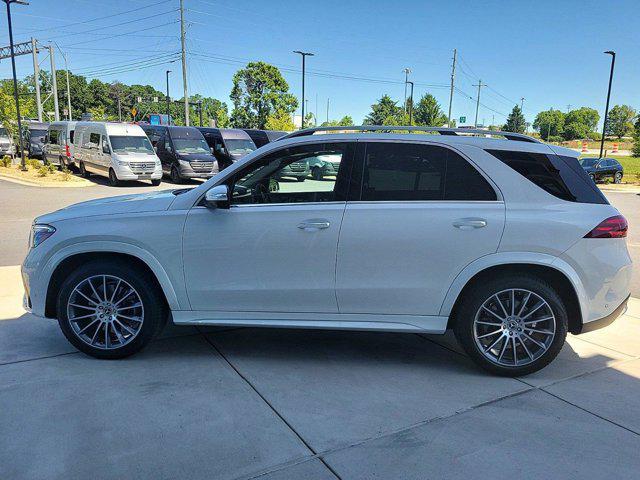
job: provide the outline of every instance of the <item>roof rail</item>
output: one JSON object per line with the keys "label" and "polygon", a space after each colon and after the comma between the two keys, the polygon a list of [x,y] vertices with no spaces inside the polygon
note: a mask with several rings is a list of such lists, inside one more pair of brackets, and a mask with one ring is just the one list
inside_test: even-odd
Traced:
{"label": "roof rail", "polygon": [[543,143],[539,140],[530,136],[513,132],[495,131],[471,128],[422,127],[420,126],[391,126],[369,125],[361,126],[338,126],[314,127],[301,130],[291,133],[278,139],[279,140],[304,136],[312,135],[317,132],[330,132],[332,131],[341,133],[350,132],[393,132],[397,131],[420,132],[431,132],[443,135],[463,136],[471,134],[475,136],[498,136],[503,137],[509,140],[536,143]]}

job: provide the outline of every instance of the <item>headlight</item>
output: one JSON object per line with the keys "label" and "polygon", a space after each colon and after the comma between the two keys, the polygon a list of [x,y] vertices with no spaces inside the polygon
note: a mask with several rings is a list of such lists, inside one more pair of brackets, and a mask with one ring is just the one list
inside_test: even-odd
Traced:
{"label": "headlight", "polygon": [[127,161],[121,160],[117,160],[117,164],[120,166],[129,166],[129,162]]}
{"label": "headlight", "polygon": [[56,229],[52,226],[43,224],[33,224],[32,227],[30,236],[29,240],[29,244],[30,248],[34,248],[43,242],[48,238],[55,233]]}

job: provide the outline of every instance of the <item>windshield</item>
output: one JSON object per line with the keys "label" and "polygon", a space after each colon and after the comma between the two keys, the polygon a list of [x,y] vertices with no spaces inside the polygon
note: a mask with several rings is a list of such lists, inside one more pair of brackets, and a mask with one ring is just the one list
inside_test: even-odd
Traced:
{"label": "windshield", "polygon": [[109,137],[113,151],[119,153],[144,153],[153,154],[154,152],[152,145],[146,136],[114,136],[110,135]]}
{"label": "windshield", "polygon": [[175,149],[177,153],[186,154],[210,154],[210,150],[204,138],[173,138],[173,142]]}
{"label": "windshield", "polygon": [[598,159],[592,158],[584,158],[579,160],[582,167],[593,167],[598,161]]}
{"label": "windshield", "polygon": [[245,155],[250,153],[256,149],[256,147],[253,141],[245,139],[226,139],[225,142],[230,155]]}
{"label": "windshield", "polygon": [[47,131],[45,130],[30,130],[29,133],[30,133],[30,137],[33,138],[43,137],[46,135]]}

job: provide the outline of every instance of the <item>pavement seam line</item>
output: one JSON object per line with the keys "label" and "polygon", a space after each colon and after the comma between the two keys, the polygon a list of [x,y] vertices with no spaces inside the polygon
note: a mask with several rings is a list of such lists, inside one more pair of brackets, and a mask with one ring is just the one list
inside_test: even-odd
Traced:
{"label": "pavement seam line", "polygon": [[[272,411],[294,434],[314,456],[318,453],[315,450],[296,430],[284,417],[244,374],[233,364],[221,350],[206,334],[202,333],[198,327],[195,327],[205,340],[237,374],[262,400]],[[340,476],[320,457],[318,458],[325,466],[338,480],[342,480]]]}
{"label": "pavement seam line", "polygon": [[632,433],[640,437],[640,433],[630,428],[620,424],[612,420],[602,416],[587,409],[571,402],[555,394],[548,391],[544,388],[540,388],[540,390],[547,394],[584,412],[594,416],[602,420]]}
{"label": "pavement seam line", "polygon": [[76,351],[71,352],[66,352],[52,355],[48,356],[32,358],[3,363],[0,363],[0,367],[4,366],[35,361],[49,359],[64,356],[78,354],[82,352]]}

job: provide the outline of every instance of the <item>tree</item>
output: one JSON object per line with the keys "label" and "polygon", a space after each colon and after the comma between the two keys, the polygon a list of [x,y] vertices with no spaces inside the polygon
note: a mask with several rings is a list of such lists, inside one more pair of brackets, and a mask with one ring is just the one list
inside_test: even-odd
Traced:
{"label": "tree", "polygon": [[[0,124],[7,129],[8,134],[12,136],[14,141],[14,145],[19,145],[18,141],[17,116],[13,84],[12,80],[2,80],[0,83]],[[18,85],[20,108],[22,117],[29,116],[35,109],[35,103],[33,98],[26,94],[26,86],[22,81]]]}
{"label": "tree", "polygon": [[231,116],[231,122],[234,127],[264,129],[268,118],[275,112],[293,113],[297,107],[298,103],[296,98],[288,92],[289,87],[278,68],[263,62],[251,62],[244,68],[235,73],[233,79],[233,86],[230,97],[234,106]]}
{"label": "tree", "polygon": [[287,131],[291,131],[295,130],[295,126],[292,119],[291,113],[285,110],[280,109],[269,115],[265,124],[263,128],[268,130]]}
{"label": "tree", "polygon": [[589,138],[596,129],[599,118],[598,112],[594,109],[587,107],[581,107],[566,114],[565,119],[565,123],[563,131],[563,135],[566,140],[580,139]]}
{"label": "tree", "polygon": [[321,124],[321,126],[353,126],[354,124],[353,120],[351,116],[348,115],[343,117],[339,120],[331,120],[327,122],[326,121]]}
{"label": "tree", "polygon": [[371,112],[365,117],[364,122],[365,125],[403,125],[404,113],[402,108],[397,105],[397,102],[393,101],[389,95],[385,94],[376,103],[371,106]]}
{"label": "tree", "polygon": [[443,112],[439,104],[433,95],[429,94],[425,94],[421,98],[413,111],[413,121],[415,125],[439,127],[445,125],[447,122],[447,117]]}
{"label": "tree", "polygon": [[640,115],[636,120],[635,124],[634,139],[634,143],[632,151],[632,155],[635,157],[640,157]]}
{"label": "tree", "polygon": [[618,137],[618,140],[632,132],[633,128],[633,121],[636,116],[636,111],[631,107],[627,105],[616,105],[609,111],[606,128],[605,129],[605,135],[612,135]]}
{"label": "tree", "polygon": [[537,130],[540,134],[541,138],[548,141],[550,137],[556,137],[562,135],[564,130],[565,116],[562,111],[551,108],[551,110],[539,112],[536,117],[533,124],[533,128]]}
{"label": "tree", "polygon": [[518,105],[515,105],[511,112],[507,118],[506,124],[502,128],[503,130],[509,132],[524,133],[526,129],[526,121],[521,109]]}

